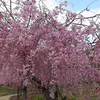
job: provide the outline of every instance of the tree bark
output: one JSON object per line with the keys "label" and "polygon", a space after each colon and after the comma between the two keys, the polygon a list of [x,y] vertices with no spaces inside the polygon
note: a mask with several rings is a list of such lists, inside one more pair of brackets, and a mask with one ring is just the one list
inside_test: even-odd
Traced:
{"label": "tree bark", "polygon": [[17,89],[17,97],[19,100],[19,86]]}
{"label": "tree bark", "polygon": [[54,100],[58,100],[58,94],[56,90],[54,94],[56,95],[55,96]]}
{"label": "tree bark", "polygon": [[56,83],[56,88],[57,92],[59,95],[61,99],[62,100],[66,100],[66,96],[62,96],[61,91],[59,89],[58,85]]}
{"label": "tree bark", "polygon": [[24,86],[23,91],[23,100],[27,100],[27,86]]}
{"label": "tree bark", "polygon": [[66,97],[65,96],[61,96],[63,95],[61,94],[59,89],[57,85],[56,85],[55,98],[54,99],[50,97],[50,95],[49,88],[45,88],[45,86],[41,86],[41,81],[36,78],[37,77],[32,77],[32,80],[38,84],[38,89],[42,89],[42,91],[43,95],[46,100],[58,100],[58,93],[61,99],[62,100],[66,100]]}

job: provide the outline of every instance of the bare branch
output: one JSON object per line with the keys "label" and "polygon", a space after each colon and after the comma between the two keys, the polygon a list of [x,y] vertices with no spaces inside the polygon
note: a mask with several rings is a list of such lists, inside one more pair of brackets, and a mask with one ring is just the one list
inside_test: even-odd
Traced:
{"label": "bare branch", "polygon": [[89,4],[86,8],[86,9],[92,4],[98,0],[95,0]]}
{"label": "bare branch", "polygon": [[31,14],[30,14],[27,26],[28,28],[31,18]]}
{"label": "bare branch", "polygon": [[[13,20],[15,20],[13,16],[11,11],[8,11],[10,10],[6,7],[8,6],[4,6],[5,8],[9,13]],[[11,6],[11,0],[10,1],[10,8],[12,11]],[[3,3],[3,1],[1,0],[0,1]]]}
{"label": "bare branch", "polygon": [[64,26],[67,27],[73,22],[74,22],[75,19],[74,18],[71,22]]}
{"label": "bare branch", "polygon": [[10,0],[10,12],[12,15],[12,1]]}
{"label": "bare branch", "polygon": [[96,14],[96,15],[89,17],[84,17],[84,19],[88,19],[98,17],[96,16],[100,16],[100,14]]}

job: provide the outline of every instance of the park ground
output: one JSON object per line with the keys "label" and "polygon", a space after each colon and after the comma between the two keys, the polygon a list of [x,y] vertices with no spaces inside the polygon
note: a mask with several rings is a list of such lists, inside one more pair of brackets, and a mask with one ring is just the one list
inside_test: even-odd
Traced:
{"label": "park ground", "polygon": [[[2,96],[1,95],[0,100],[23,100],[23,98],[21,96],[20,99],[17,99],[17,96],[14,94],[10,95]],[[35,93],[37,94],[29,94],[28,96],[28,100],[33,100],[31,99],[37,96],[42,96],[42,94]],[[87,99],[82,99],[81,97],[77,97],[78,99],[79,100],[85,100]]]}
{"label": "park ground", "polygon": [[[11,88],[12,87],[4,86],[0,86],[0,100],[19,100],[23,100],[23,98],[24,97],[20,96],[20,99],[17,99],[17,97],[16,90]],[[28,100],[33,100],[31,99],[37,96],[42,96],[42,94],[36,93],[28,93]],[[84,99],[80,96],[76,97],[74,97],[75,99],[74,100],[76,99],[81,100],[86,100],[88,99]],[[96,100],[94,96],[93,98],[89,99],[92,100]]]}

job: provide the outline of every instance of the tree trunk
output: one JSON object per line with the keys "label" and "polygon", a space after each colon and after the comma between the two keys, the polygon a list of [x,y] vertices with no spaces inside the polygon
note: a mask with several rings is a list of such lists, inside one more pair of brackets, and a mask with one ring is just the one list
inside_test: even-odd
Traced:
{"label": "tree trunk", "polygon": [[27,100],[27,86],[24,86],[23,91],[23,100]]}
{"label": "tree trunk", "polygon": [[54,100],[54,99],[50,97],[50,93],[49,93],[48,89],[46,89],[43,85],[42,89],[43,97],[47,100]]}
{"label": "tree trunk", "polygon": [[19,86],[17,89],[17,97],[19,100]]}
{"label": "tree trunk", "polygon": [[66,100],[66,96],[62,96],[62,94],[60,90],[59,89],[58,85],[56,83],[56,88],[57,92],[59,95],[61,99],[62,100]]}
{"label": "tree trunk", "polygon": [[61,99],[62,100],[66,100],[66,97],[61,95],[60,91],[57,85],[56,85],[55,98],[51,98],[50,96],[49,87],[47,88],[44,87],[46,86],[41,86],[41,81],[37,79],[37,78],[33,76],[32,79],[33,80],[29,80],[33,83],[32,81],[36,82],[38,85],[37,84],[38,88],[38,89],[42,89],[42,91],[43,95],[46,100],[58,100],[58,93]]}

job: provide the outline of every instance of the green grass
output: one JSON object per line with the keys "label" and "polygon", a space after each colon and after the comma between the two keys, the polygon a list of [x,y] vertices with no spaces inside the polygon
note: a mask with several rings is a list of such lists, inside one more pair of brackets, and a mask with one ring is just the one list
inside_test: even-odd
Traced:
{"label": "green grass", "polygon": [[[36,96],[36,97],[31,100],[42,100],[43,98],[43,96]],[[76,98],[72,97],[70,98],[68,95],[66,99],[67,100],[76,100]],[[95,98],[90,98],[90,100],[98,100]],[[100,100],[100,99],[99,98],[99,100]]]}
{"label": "green grass", "polygon": [[43,96],[37,96],[32,99],[33,100],[42,100],[43,98]]}
{"label": "green grass", "polygon": [[[43,96],[36,96],[36,97],[31,100],[42,100],[43,98]],[[76,100],[76,98],[72,97],[70,98],[68,95],[66,99],[67,100]]]}
{"label": "green grass", "polygon": [[[90,98],[90,100],[98,100],[95,98]],[[99,100],[100,100],[100,99],[99,98]]]}
{"label": "green grass", "polygon": [[14,89],[10,88],[12,87],[4,86],[0,86],[0,96],[9,95],[10,94],[14,94]]}
{"label": "green grass", "polygon": [[90,100],[96,100],[96,98],[90,98]]}

